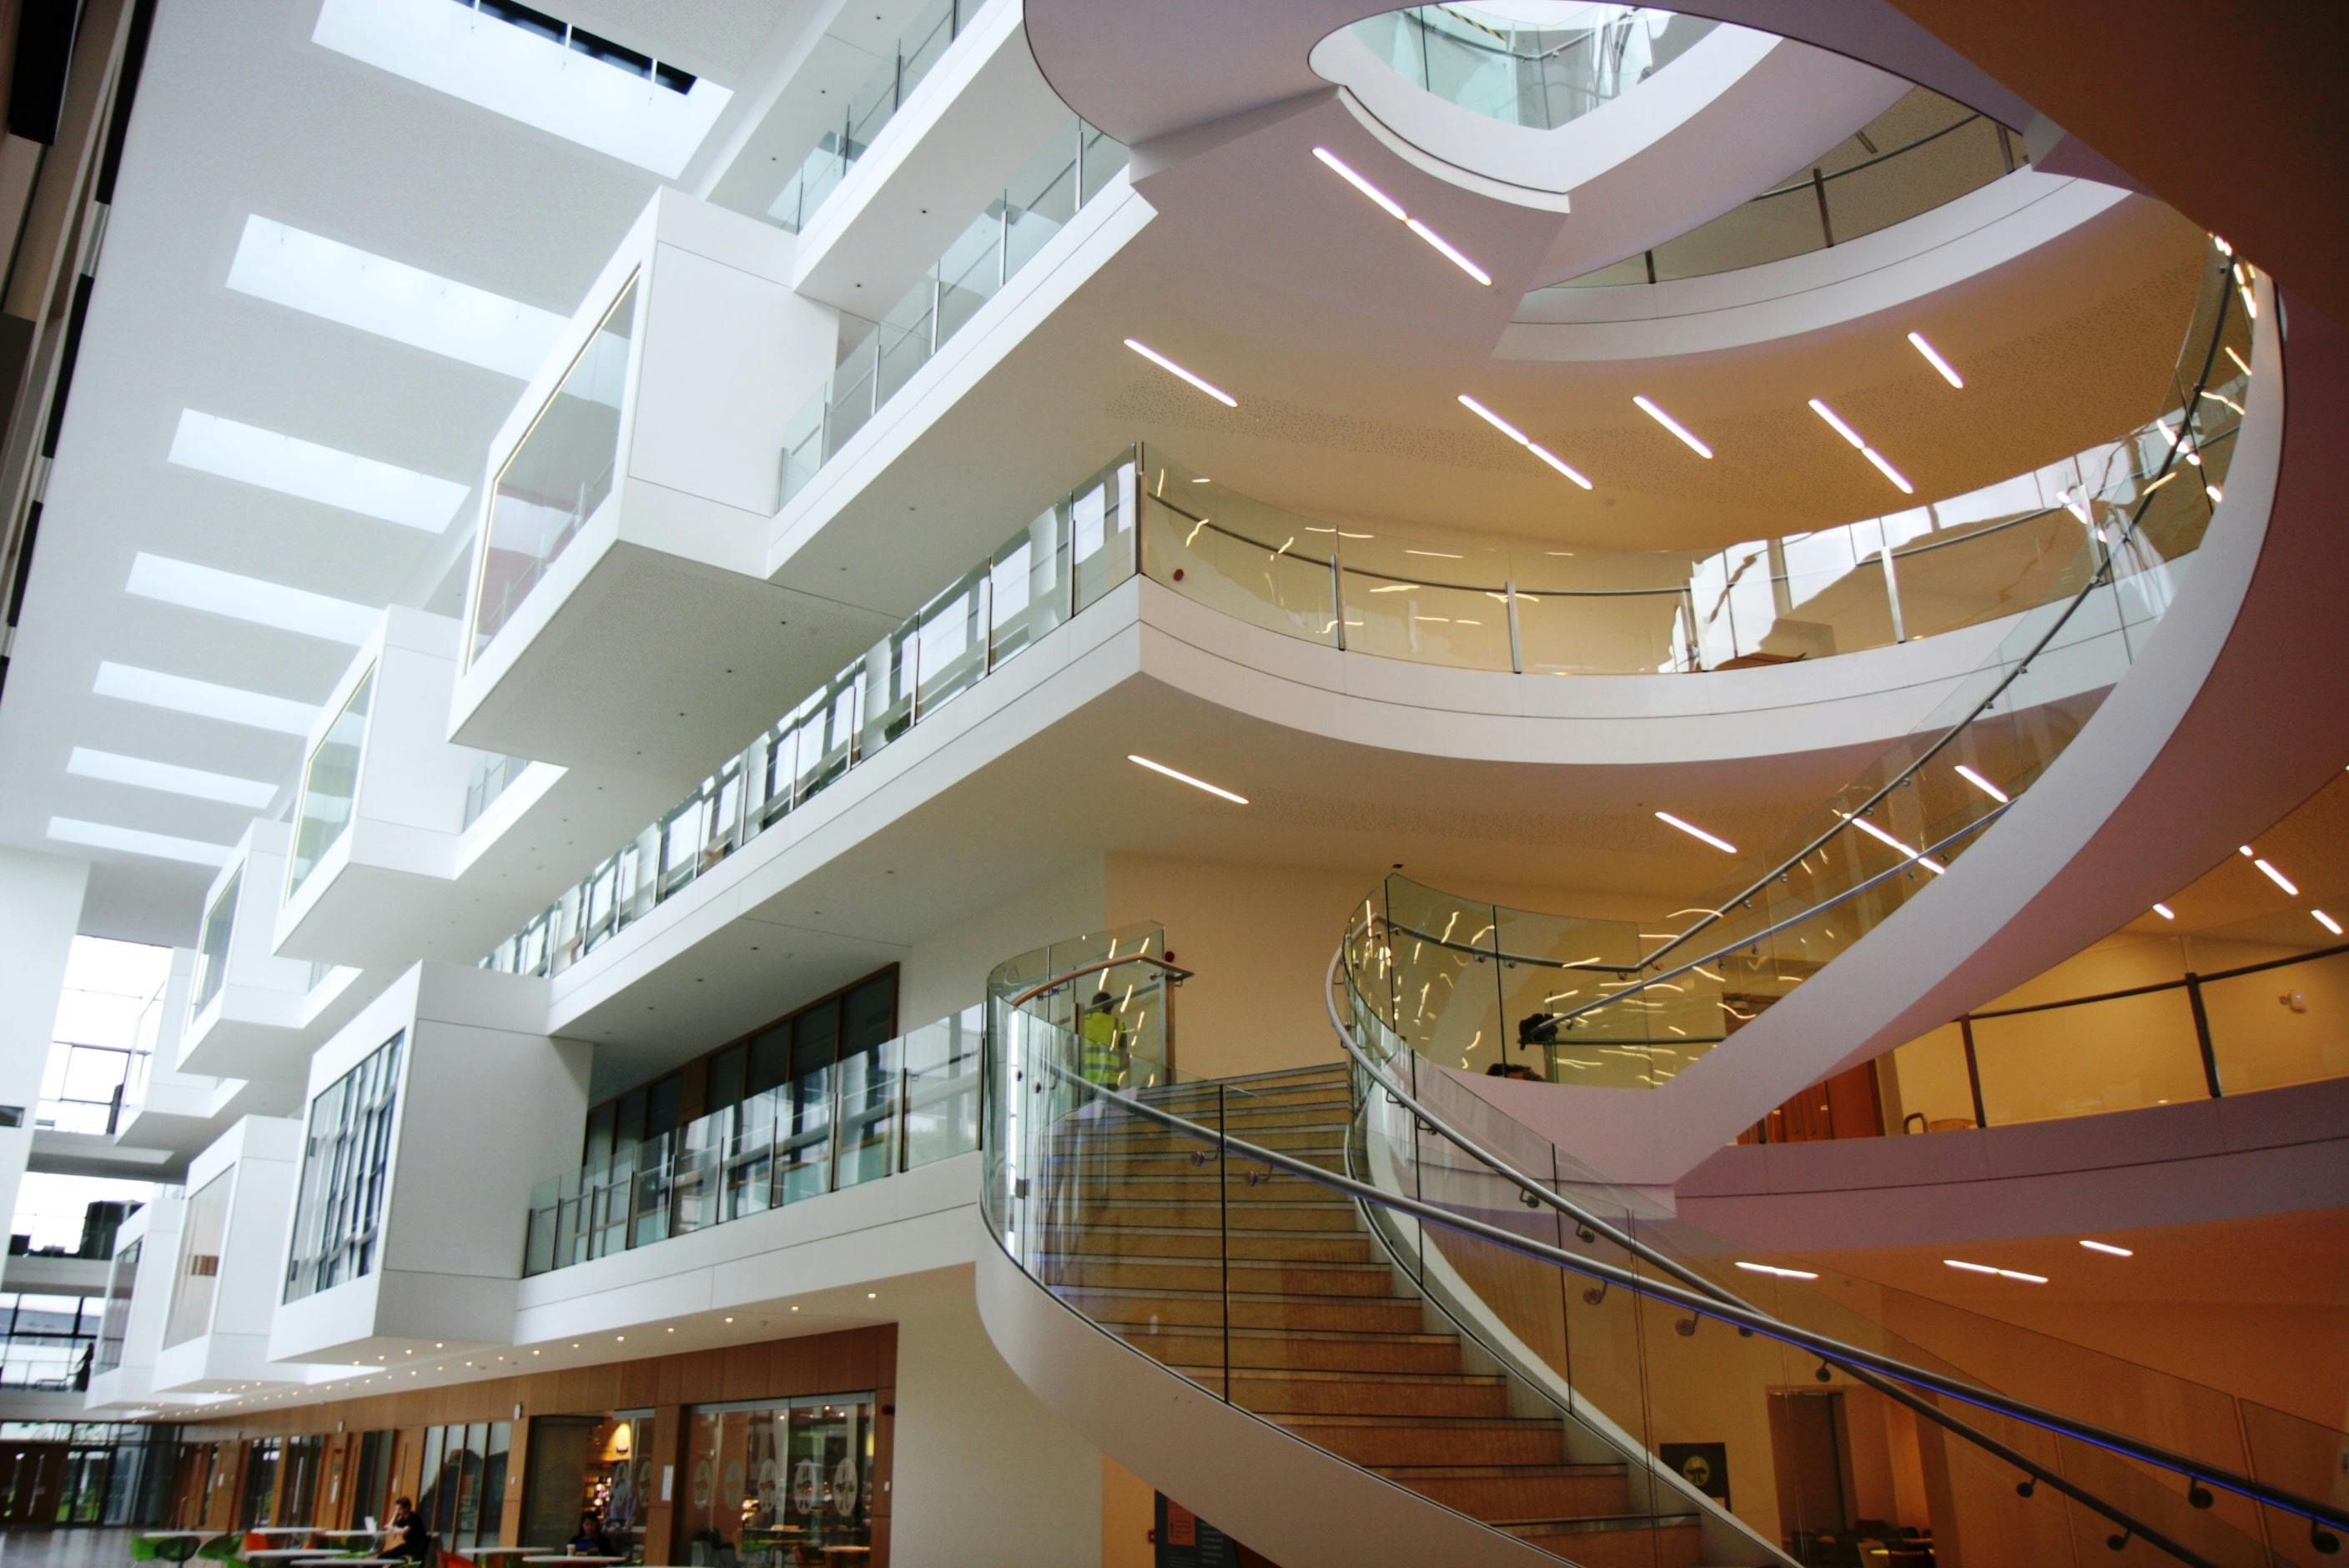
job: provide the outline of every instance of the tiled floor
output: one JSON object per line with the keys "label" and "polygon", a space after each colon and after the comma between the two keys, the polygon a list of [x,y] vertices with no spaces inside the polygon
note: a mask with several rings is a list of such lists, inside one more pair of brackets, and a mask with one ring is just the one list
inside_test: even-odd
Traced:
{"label": "tiled floor", "polygon": [[129,1530],[0,1528],[0,1568],[127,1568],[130,1556]]}

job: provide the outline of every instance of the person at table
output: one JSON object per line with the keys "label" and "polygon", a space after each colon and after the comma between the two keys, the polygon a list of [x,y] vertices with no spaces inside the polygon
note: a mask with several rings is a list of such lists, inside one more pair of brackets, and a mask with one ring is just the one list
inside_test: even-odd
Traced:
{"label": "person at table", "polygon": [[429,1550],[429,1535],[426,1523],[409,1498],[401,1497],[394,1500],[387,1532],[392,1542],[386,1553],[391,1557],[419,1563],[427,1560]]}
{"label": "person at table", "polygon": [[606,1557],[617,1555],[611,1549],[603,1530],[601,1518],[594,1510],[583,1512],[577,1532],[564,1548],[567,1554],[579,1557]]}

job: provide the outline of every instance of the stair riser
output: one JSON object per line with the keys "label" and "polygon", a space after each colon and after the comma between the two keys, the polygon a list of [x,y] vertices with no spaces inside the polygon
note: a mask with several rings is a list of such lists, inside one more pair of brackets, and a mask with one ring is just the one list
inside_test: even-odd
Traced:
{"label": "stair riser", "polygon": [[[1171,1153],[1186,1155],[1211,1146],[1192,1135],[1157,1129],[1109,1129],[1057,1131],[1046,1142],[1053,1154],[1112,1153],[1116,1154]],[[1209,1132],[1220,1130],[1230,1136],[1276,1151],[1330,1149],[1342,1144],[1345,1137],[1341,1128],[1315,1126],[1245,1129],[1237,1123],[1220,1128],[1211,1119],[1199,1124]]]}
{"label": "stair riser", "polygon": [[1147,1226],[1219,1233],[1228,1219],[1252,1231],[1326,1231],[1345,1229],[1353,1220],[1350,1202],[1340,1199],[1299,1209],[1275,1208],[1265,1202],[1252,1202],[1248,1210],[1236,1218],[1216,1202],[1161,1205],[1110,1204],[1088,1211],[1089,1219],[1102,1227]]}
{"label": "stair riser", "polygon": [[[1344,1415],[1391,1416],[1406,1422],[1442,1418],[1498,1418],[1507,1414],[1506,1389],[1495,1386],[1444,1381],[1405,1383],[1297,1380],[1242,1374],[1231,1379],[1230,1400],[1243,1408],[1275,1418],[1286,1415]],[[1213,1390],[1223,1391],[1221,1375],[1205,1371],[1189,1374]]]}
{"label": "stair riser", "polygon": [[[1232,1364],[1243,1368],[1445,1374],[1461,1371],[1457,1341],[1325,1340],[1309,1339],[1267,1340],[1242,1337],[1230,1340],[1228,1353]],[[1131,1346],[1164,1363],[1191,1367],[1220,1367],[1227,1351],[1220,1332],[1151,1334],[1129,1333],[1124,1336]]]}
{"label": "stair riser", "polygon": [[1228,1256],[1236,1260],[1359,1264],[1379,1261],[1373,1243],[1366,1237],[1322,1237],[1240,1234],[1226,1235],[1215,1227],[1179,1233],[1087,1230],[1071,1233],[1059,1230],[1047,1232],[1044,1243],[1047,1251],[1107,1260],[1135,1255],[1212,1259]]}
{"label": "stair riser", "polygon": [[1233,1295],[1295,1295],[1347,1297],[1392,1297],[1396,1290],[1392,1274],[1385,1269],[1346,1271],[1317,1268],[1310,1264],[1251,1266],[1226,1271],[1218,1264],[1145,1264],[1102,1261],[1056,1261],[1043,1265],[1047,1284],[1147,1290],[1228,1291]]}
{"label": "stair riser", "polygon": [[1340,1457],[1366,1467],[1453,1464],[1467,1461],[1505,1465],[1556,1465],[1564,1461],[1563,1439],[1557,1427],[1529,1422],[1504,1430],[1485,1430],[1458,1434],[1399,1421],[1394,1424],[1336,1429],[1302,1428],[1298,1435]]}
{"label": "stair riser", "polygon": [[[1423,1307],[1414,1300],[1361,1302],[1333,1298],[1326,1302],[1284,1303],[1235,1299],[1229,1303],[1229,1321],[1234,1327],[1375,1333],[1418,1333],[1424,1327]],[[1153,1322],[1166,1327],[1220,1328],[1226,1321],[1226,1303],[1216,1299],[1174,1298],[1154,1302],[1111,1296],[1062,1287],[1054,1292],[1088,1315],[1105,1322],[1145,1327]]]}
{"label": "stair riser", "polygon": [[1695,1525],[1646,1526],[1598,1531],[1559,1532],[1545,1535],[1538,1532],[1512,1532],[1521,1538],[1566,1558],[1583,1568],[1701,1568],[1703,1558],[1699,1531]]}
{"label": "stair riser", "polygon": [[[1309,1183],[1310,1178],[1293,1175],[1241,1156],[1225,1157],[1211,1150],[1205,1162],[1195,1159],[1193,1152],[1171,1150],[1164,1153],[1084,1151],[1080,1153],[1056,1152],[1047,1155],[1055,1181],[1070,1180],[1086,1183],[1085,1190],[1096,1193],[1133,1176],[1189,1177],[1213,1184],[1220,1170],[1230,1182],[1242,1186],[1249,1176],[1258,1177],[1257,1186],[1270,1184],[1267,1180]],[[1318,1170],[1344,1174],[1344,1155],[1338,1150],[1315,1151],[1291,1151],[1288,1157]]]}
{"label": "stair riser", "polygon": [[1619,1473],[1580,1476],[1520,1478],[1504,1472],[1486,1477],[1395,1478],[1402,1484],[1433,1501],[1482,1519],[1548,1519],[1596,1517],[1630,1513],[1627,1482]]}

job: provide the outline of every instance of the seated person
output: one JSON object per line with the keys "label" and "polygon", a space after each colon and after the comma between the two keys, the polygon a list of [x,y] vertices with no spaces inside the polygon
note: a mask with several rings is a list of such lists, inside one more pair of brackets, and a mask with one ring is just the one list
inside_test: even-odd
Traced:
{"label": "seated person", "polygon": [[583,1512],[577,1532],[564,1549],[570,1555],[600,1557],[616,1555],[612,1552],[603,1531],[601,1519],[594,1510]]}
{"label": "seated person", "polygon": [[388,1556],[420,1563],[428,1559],[429,1535],[423,1517],[415,1509],[411,1499],[401,1497],[394,1501],[388,1529],[391,1542],[386,1552]]}

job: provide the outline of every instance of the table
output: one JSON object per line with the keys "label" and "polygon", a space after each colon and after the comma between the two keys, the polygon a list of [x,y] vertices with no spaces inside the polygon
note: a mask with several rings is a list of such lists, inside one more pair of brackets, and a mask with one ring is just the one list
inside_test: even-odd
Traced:
{"label": "table", "polygon": [[140,1537],[157,1542],[157,1557],[164,1562],[183,1563],[191,1558],[203,1542],[221,1537],[230,1532],[212,1530],[141,1531]]}
{"label": "table", "polygon": [[626,1563],[628,1560],[625,1557],[595,1555],[559,1554],[525,1556],[522,1560],[525,1564],[542,1565],[555,1564],[565,1565],[569,1568],[616,1568]]}
{"label": "table", "polygon": [[483,1548],[478,1548],[465,1554],[476,1560],[505,1556],[518,1556],[526,1558],[560,1557],[561,1553],[557,1550],[540,1546],[493,1546]]}
{"label": "table", "polygon": [[257,1549],[244,1552],[239,1554],[246,1562],[290,1563],[296,1560],[321,1558],[336,1554],[316,1547]]}
{"label": "table", "polygon": [[360,1528],[328,1530],[316,1532],[320,1536],[329,1539],[362,1539],[378,1537],[387,1532],[383,1531]]}

